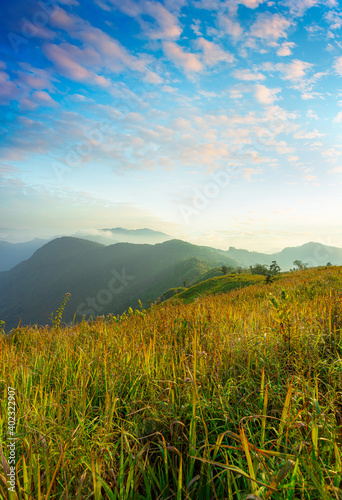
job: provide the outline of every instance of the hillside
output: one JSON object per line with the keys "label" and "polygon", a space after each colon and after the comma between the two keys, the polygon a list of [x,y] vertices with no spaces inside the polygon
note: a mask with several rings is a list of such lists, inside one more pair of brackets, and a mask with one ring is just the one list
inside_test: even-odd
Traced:
{"label": "hillside", "polygon": [[222,275],[207,279],[181,291],[173,296],[173,300],[180,300],[188,303],[206,295],[214,295],[220,293],[226,293],[236,289],[240,289],[255,284],[265,282],[265,277],[260,275],[242,274],[232,274],[224,275]]}
{"label": "hillside", "polygon": [[97,243],[70,237],[64,237],[53,240],[35,252],[32,257],[9,271],[0,273],[0,319],[6,322],[6,330],[18,325],[20,318],[23,324],[31,323],[46,324],[52,312],[56,310],[66,292],[71,293],[71,298],[65,311],[65,321],[71,321],[76,313],[76,319],[103,314],[120,314],[130,306],[137,307],[139,298],[146,306],[150,301],[154,301],[167,289],[183,285],[184,281],[191,281],[215,265],[234,265],[233,261],[226,256],[225,252],[205,247],[201,247],[178,240],[173,240],[154,245],[141,245],[122,243],[106,246]]}
{"label": "hillside", "polygon": [[[0,393],[4,394],[2,410],[6,413],[6,401],[16,400],[16,480],[18,496],[8,494],[8,425],[0,426],[0,441],[3,451],[0,467],[0,498],[92,498],[99,500],[185,499],[190,500],[225,499],[288,500],[292,499],[329,500],[342,498],[342,400],[341,396],[342,378],[342,267],[327,267],[289,273],[270,285],[264,281],[225,293],[207,294],[188,304],[172,300],[148,309],[130,310],[119,317],[99,317],[89,322],[61,327],[57,316],[51,328],[22,327],[5,336],[0,333]],[[86,254],[104,250],[88,246]],[[222,284],[228,276],[208,281]],[[69,242],[74,250],[79,243]]]}

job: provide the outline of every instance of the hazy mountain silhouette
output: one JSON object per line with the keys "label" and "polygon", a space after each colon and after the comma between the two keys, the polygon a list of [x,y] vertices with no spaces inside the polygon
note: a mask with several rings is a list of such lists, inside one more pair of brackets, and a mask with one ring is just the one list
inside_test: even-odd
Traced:
{"label": "hazy mountain silhouette", "polygon": [[312,267],[324,265],[330,262],[334,265],[342,265],[342,250],[341,248],[324,245],[320,243],[310,242],[297,247],[288,247],[279,252],[271,254],[268,254],[256,252],[230,247],[227,253],[229,257],[236,261],[242,266],[246,266],[253,265],[257,263],[270,265],[275,259],[283,271],[293,268],[293,262],[296,260],[300,260]]}
{"label": "hazy mountain silhouette", "polygon": [[172,239],[172,237],[162,232],[152,230],[147,228],[132,230],[119,227],[111,228],[95,229],[91,231],[80,232],[75,234],[74,237],[77,237],[100,243],[106,245],[114,244],[120,242],[140,244],[151,244],[162,243]]}
{"label": "hazy mountain silhouette", "polygon": [[[96,242],[106,245],[114,244],[120,242],[156,244],[172,239],[172,237],[162,232],[152,230],[148,228],[133,230],[118,227],[116,228],[93,229],[89,234],[83,231],[75,234],[74,237]],[[53,238],[43,239],[36,238],[30,241],[16,244],[4,241],[0,241],[0,271],[4,271],[9,270],[21,262],[31,257],[36,250],[40,248]]]}
{"label": "hazy mountain silhouette", "polygon": [[31,257],[36,250],[46,244],[49,240],[36,238],[30,241],[22,243],[12,243],[4,241],[0,241],[0,271],[5,271],[10,269],[19,263]]}
{"label": "hazy mountain silhouette", "polygon": [[46,324],[52,312],[57,309],[65,293],[70,292],[71,297],[67,305],[63,319],[67,321],[72,320],[76,312],[78,317],[122,312],[129,307],[138,307],[138,298],[147,306],[149,300],[154,301],[166,290],[183,284],[184,280],[192,280],[210,268],[222,265],[236,265],[225,252],[208,247],[198,246],[178,240],[172,240],[156,245],[121,243],[105,246],[98,243],[70,237],[62,237],[48,243],[36,251],[32,257],[8,271],[0,273],[0,319],[6,321],[6,330],[17,325],[20,318],[24,324],[31,323]]}

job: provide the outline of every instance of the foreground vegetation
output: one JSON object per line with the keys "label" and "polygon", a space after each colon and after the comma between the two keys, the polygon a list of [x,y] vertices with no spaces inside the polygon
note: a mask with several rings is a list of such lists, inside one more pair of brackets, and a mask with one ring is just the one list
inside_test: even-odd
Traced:
{"label": "foreground vegetation", "polygon": [[[60,327],[61,310],[56,314],[52,328],[20,327],[9,336],[1,335],[0,368],[2,467],[0,471],[0,494],[3,498],[38,499],[206,499],[342,499],[342,462],[341,455],[342,431],[342,267],[330,267],[300,271],[282,276],[272,283],[259,282],[238,290],[199,297],[186,305],[178,298],[153,307],[148,311],[129,311],[120,317],[109,316],[71,326]],[[16,427],[16,493],[7,492],[7,386],[16,388]]]}

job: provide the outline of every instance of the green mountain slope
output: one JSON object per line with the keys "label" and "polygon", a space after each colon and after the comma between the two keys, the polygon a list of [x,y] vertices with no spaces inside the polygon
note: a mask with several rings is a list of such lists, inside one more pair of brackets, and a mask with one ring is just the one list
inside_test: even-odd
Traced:
{"label": "green mountain slope", "polygon": [[123,243],[107,246],[76,238],[64,237],[53,240],[35,252],[32,257],[9,271],[0,273],[0,318],[6,322],[6,329],[16,326],[21,318],[23,323],[46,323],[52,311],[57,309],[65,293],[71,293],[71,297],[65,310],[64,319],[71,322],[75,314],[78,318],[112,313],[119,314],[129,307],[137,307],[139,298],[147,306],[149,301],[154,301],[167,289],[183,285],[184,280],[191,281],[211,267],[222,265],[235,265],[234,261],[228,258],[225,252],[207,247],[201,247],[178,240],[173,240],[154,245],[139,245]]}
{"label": "green mountain slope", "polygon": [[186,303],[188,303],[199,297],[210,294],[226,293],[232,290],[244,288],[244,287],[255,284],[265,282],[265,276],[246,274],[229,274],[214,277],[200,282],[186,289],[185,289],[174,295],[173,299],[178,299]]}

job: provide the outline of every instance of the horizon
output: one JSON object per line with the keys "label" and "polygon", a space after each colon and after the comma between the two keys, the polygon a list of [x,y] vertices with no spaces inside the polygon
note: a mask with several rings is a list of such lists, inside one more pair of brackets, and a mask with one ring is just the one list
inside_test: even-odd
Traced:
{"label": "horizon", "polygon": [[148,228],[194,244],[223,249],[231,247],[266,253],[314,242],[342,248],[341,200],[342,140],[342,63],[341,46],[342,8],[336,0],[285,0],[277,3],[263,0],[202,0],[126,1],[112,0],[39,2],[35,0],[11,2],[7,0],[1,4],[7,12],[0,19],[0,102],[2,110],[2,128],[0,173],[1,203],[0,239],[14,243],[96,230],[116,226],[131,229]]}
{"label": "horizon", "polygon": [[[271,255],[279,253],[286,249],[302,247],[306,245],[321,245],[329,247],[340,248],[342,249],[342,247],[334,247],[334,245],[328,245],[325,243],[317,241],[307,241],[299,245],[289,246],[276,249],[261,251],[263,250],[250,249],[238,247],[232,245],[226,248],[208,245],[197,245],[200,246],[206,246],[215,249],[225,251],[232,249],[239,251],[245,251],[263,254],[267,255]],[[78,234],[78,233],[67,235],[56,235],[50,238],[46,238],[46,242],[44,245],[56,239],[65,238],[72,238],[81,239],[89,241],[95,241],[97,240],[88,239],[87,236],[101,236],[109,239],[109,235],[105,235],[100,231],[116,230],[131,231],[139,231],[146,230],[155,232],[149,228],[143,228],[129,229],[121,227],[117,227],[115,228],[96,230],[96,234]],[[129,241],[118,241],[115,243],[111,242],[105,243],[97,241],[97,243],[105,246],[114,245],[118,243],[127,243],[135,245],[147,244],[152,245],[162,244],[172,240],[184,241],[184,242],[196,245],[197,244],[187,240],[183,240],[164,233],[165,237],[169,235],[170,239],[160,242],[138,242],[140,243]],[[28,243],[37,239],[42,239],[37,237],[27,241],[27,240],[11,242],[4,240],[0,240],[0,242],[4,242],[14,244]]]}

